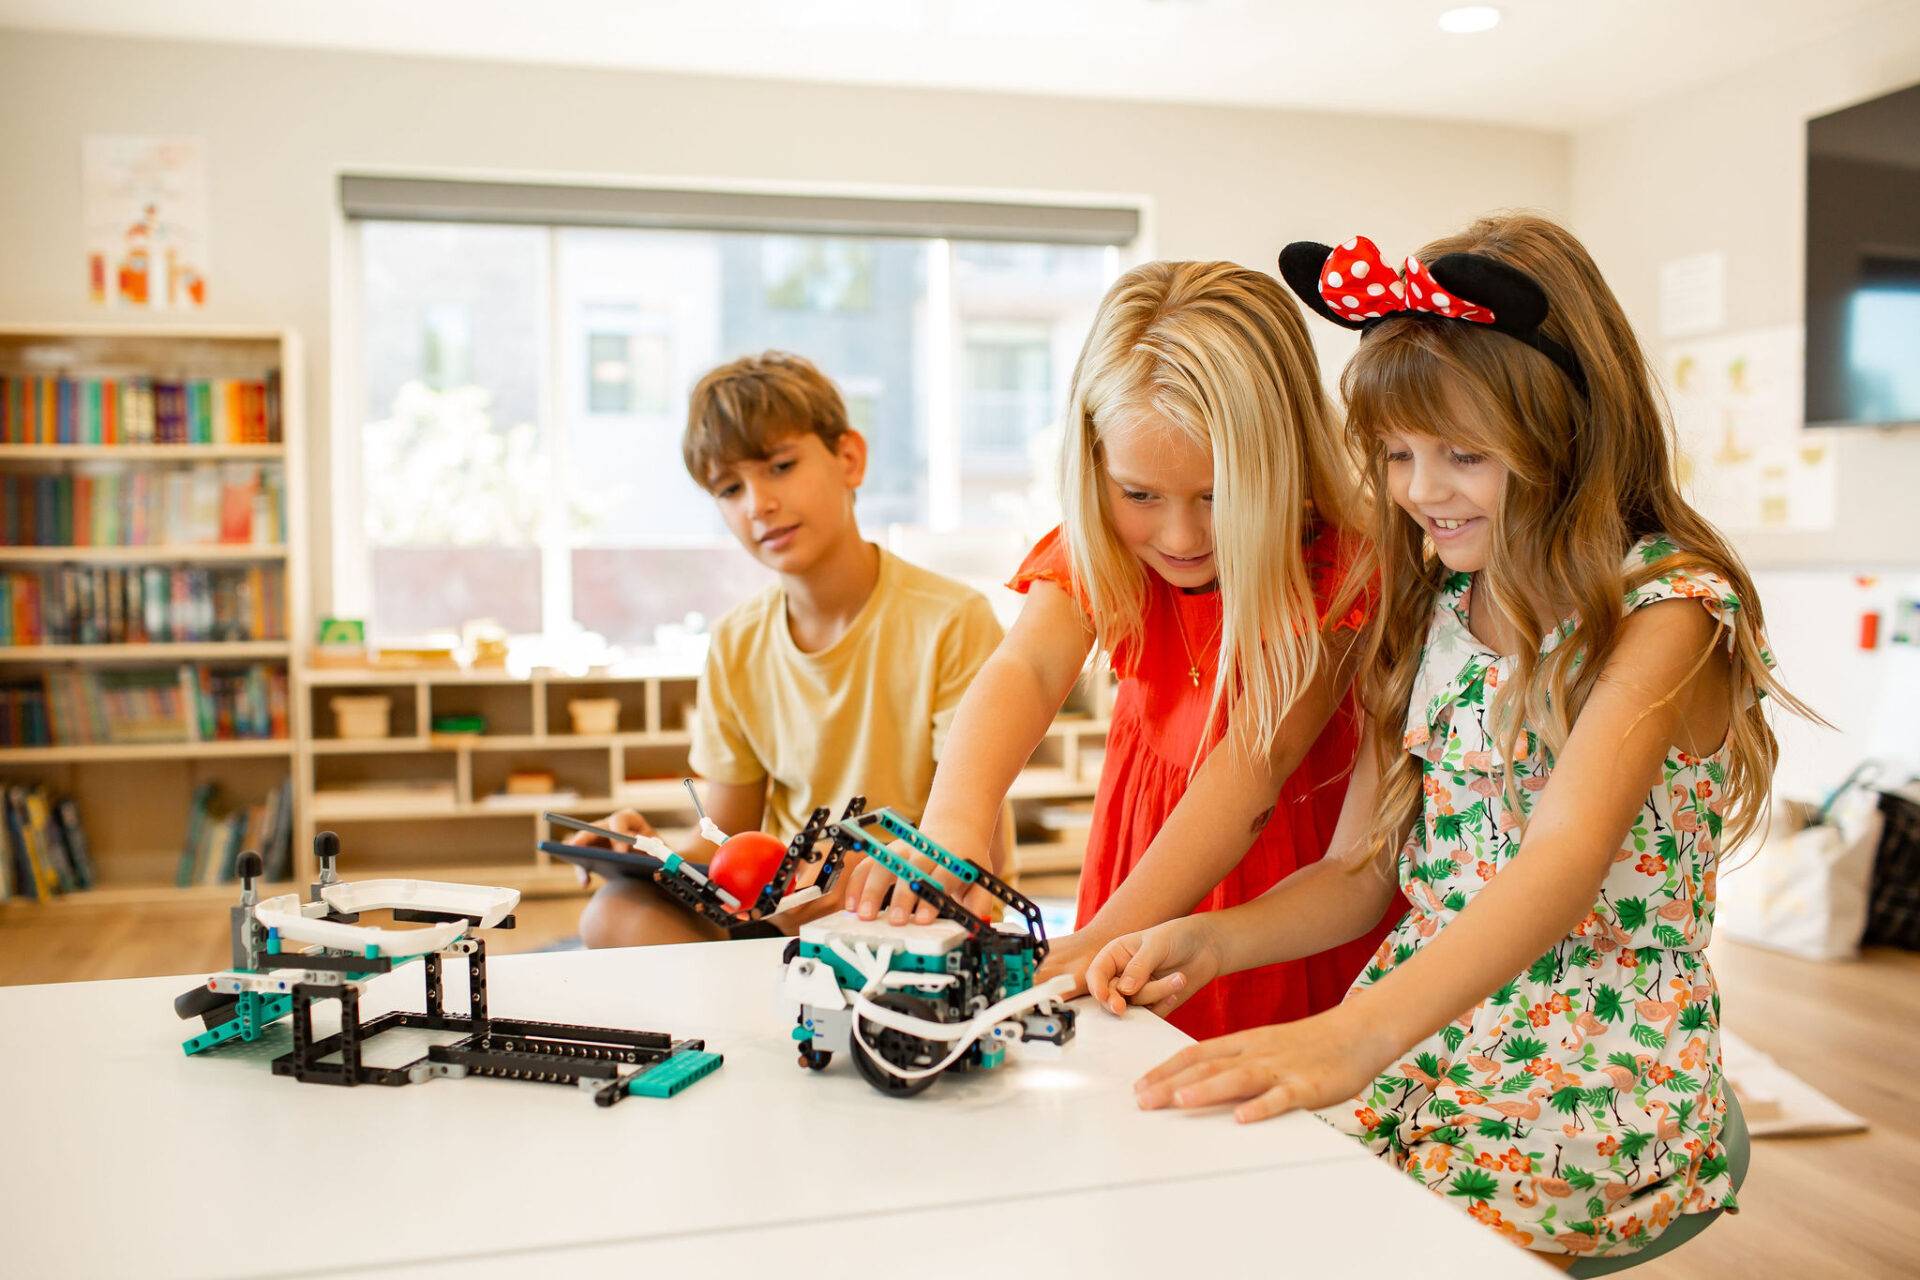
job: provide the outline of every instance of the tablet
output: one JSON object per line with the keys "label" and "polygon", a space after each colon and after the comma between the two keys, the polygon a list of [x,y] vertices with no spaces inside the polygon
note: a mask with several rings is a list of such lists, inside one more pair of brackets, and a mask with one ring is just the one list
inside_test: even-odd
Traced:
{"label": "tablet", "polygon": [[539,850],[552,856],[603,875],[650,881],[665,865],[663,860],[646,855],[586,846],[572,845],[544,839],[538,843]]}

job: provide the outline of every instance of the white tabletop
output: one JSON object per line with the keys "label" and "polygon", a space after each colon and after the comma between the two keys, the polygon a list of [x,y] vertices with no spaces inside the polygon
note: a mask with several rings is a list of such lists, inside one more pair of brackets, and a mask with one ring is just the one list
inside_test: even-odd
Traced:
{"label": "white tabletop", "polygon": [[[798,1067],[778,989],[779,941],[493,958],[488,999],[494,1016],[632,1027],[706,1039],[726,1066],[672,1100],[633,1098],[603,1110],[574,1088],[475,1079],[349,1088],[304,1084],[269,1072],[287,1034],[186,1058],[178,1043],[200,1027],[173,1017],[171,1000],[200,976],[0,989],[0,1236],[16,1274],[283,1275],[351,1270],[525,1274],[537,1253],[579,1270],[599,1261],[714,1264],[772,1249],[817,1258],[848,1228],[863,1242],[920,1252],[914,1275],[968,1270],[980,1255],[927,1251],[927,1240],[978,1233],[982,1254],[1014,1263],[1012,1274],[1099,1264],[1110,1274],[1139,1274],[1193,1256],[1275,1262],[1448,1258],[1486,1277],[1539,1275],[1539,1265],[1306,1115],[1242,1127],[1223,1114],[1140,1113],[1129,1081],[1186,1041],[1178,1031],[1142,1012],[1118,1020],[1083,1004],[1077,1039],[1068,1046],[1018,1045],[999,1071],[945,1077],[916,1099],[882,1097],[840,1059],[819,1075]],[[412,966],[369,987],[364,1014],[419,1006],[419,974]],[[394,1031],[369,1043],[367,1061],[388,1065],[401,1047]],[[464,977],[450,965],[449,1006],[462,1006]]]}

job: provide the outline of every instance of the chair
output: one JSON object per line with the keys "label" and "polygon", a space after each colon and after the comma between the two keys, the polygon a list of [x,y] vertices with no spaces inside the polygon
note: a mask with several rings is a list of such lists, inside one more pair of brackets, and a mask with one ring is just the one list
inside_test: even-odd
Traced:
{"label": "chair", "polygon": [[[1681,1215],[1647,1247],[1636,1252],[1616,1256],[1581,1259],[1567,1271],[1568,1276],[1582,1278],[1604,1276],[1624,1271],[1668,1254],[1686,1244],[1714,1223],[1726,1211],[1717,1209],[1710,1212]],[[1730,1178],[1736,1191],[1743,1185],[1751,1159],[1751,1139],[1736,1096],[1730,1084],[1726,1088],[1727,1110],[1721,1140],[1727,1151]]]}

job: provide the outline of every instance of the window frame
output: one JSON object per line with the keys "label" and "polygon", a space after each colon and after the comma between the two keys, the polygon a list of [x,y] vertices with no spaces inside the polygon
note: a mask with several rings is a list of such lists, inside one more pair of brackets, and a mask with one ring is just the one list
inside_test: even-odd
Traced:
{"label": "window frame", "polygon": [[[356,215],[337,197],[331,210],[332,280],[327,520],[326,563],[317,567],[325,615],[368,619],[373,599],[372,560],[363,521],[361,410],[365,392],[359,346],[363,332],[363,225],[380,215]],[[1142,194],[723,182],[684,184],[665,179],[616,184],[604,178],[536,178],[485,182],[495,188],[560,182],[585,192],[648,190],[780,202],[794,198],[929,202],[929,208],[984,206],[1125,209],[1137,216],[1137,235],[1128,243],[1106,245],[1110,277],[1152,258],[1154,203]],[[955,395],[963,369],[962,330],[953,303],[953,240],[939,233],[947,228],[926,227],[916,236],[898,227],[885,233],[929,242],[927,387],[946,391],[925,397],[929,507],[919,527],[938,533],[960,528],[963,444]],[[556,269],[561,231],[574,225],[646,226],[636,221],[541,222],[533,218],[471,218],[475,221],[536,223],[548,232],[540,283],[546,299],[542,390],[537,428],[554,475],[566,475],[564,320]],[[573,624],[572,548],[564,537],[549,533],[541,539],[543,628],[548,637],[564,634]],[[759,226],[672,224],[671,229],[698,231],[752,231],[782,235],[857,236],[874,232],[775,222]],[[359,176],[456,183],[471,181],[471,175],[433,175],[412,171],[378,174],[358,169]],[[732,546],[724,535],[653,542],[641,546]],[[1023,239],[1015,243],[1074,243]],[[352,176],[341,172],[336,191]]]}

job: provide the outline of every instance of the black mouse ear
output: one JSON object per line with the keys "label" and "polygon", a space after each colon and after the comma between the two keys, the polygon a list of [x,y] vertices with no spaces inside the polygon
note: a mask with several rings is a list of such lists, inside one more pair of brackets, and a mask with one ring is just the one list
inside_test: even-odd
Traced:
{"label": "black mouse ear", "polygon": [[1453,296],[1485,308],[1495,315],[1491,327],[1510,336],[1528,336],[1536,333],[1547,316],[1549,307],[1546,295],[1537,282],[1517,268],[1493,258],[1473,253],[1445,254],[1427,265],[1430,276]]}
{"label": "black mouse ear", "polygon": [[1546,293],[1534,279],[1510,264],[1479,254],[1457,253],[1442,256],[1427,266],[1432,279],[1456,297],[1481,306],[1494,313],[1491,328],[1533,347],[1558,365],[1584,399],[1589,395],[1587,379],[1577,356],[1541,331],[1550,309]]}
{"label": "black mouse ear", "polygon": [[1332,251],[1331,246],[1309,241],[1289,243],[1278,256],[1281,277],[1309,309],[1324,319],[1345,329],[1357,330],[1363,327],[1363,322],[1350,320],[1332,311],[1320,293],[1321,274]]}

